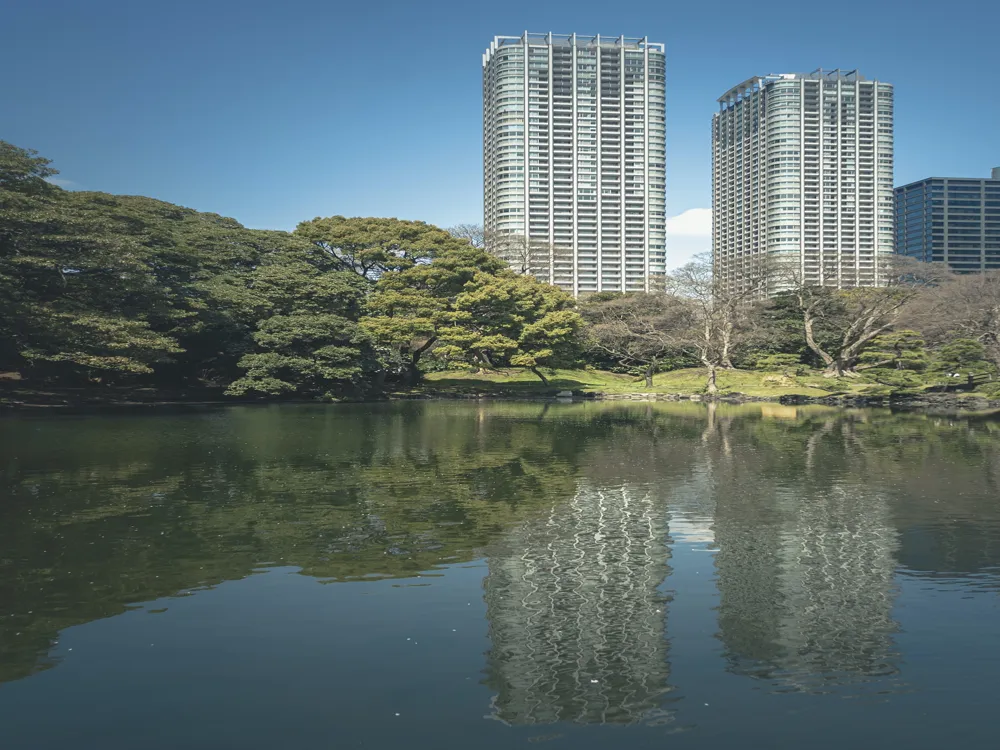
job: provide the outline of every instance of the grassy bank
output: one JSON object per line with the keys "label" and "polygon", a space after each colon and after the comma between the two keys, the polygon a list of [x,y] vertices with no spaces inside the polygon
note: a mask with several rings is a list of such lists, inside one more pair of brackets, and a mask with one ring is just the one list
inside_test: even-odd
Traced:
{"label": "grassy bank", "polygon": [[[503,370],[495,372],[450,371],[427,374],[424,383],[409,393],[418,394],[453,393],[467,395],[541,395],[563,390],[587,393],[654,393],[696,395],[706,393],[706,373],[705,369],[691,368],[656,374],[651,389],[642,378],[589,369],[544,371],[550,383],[546,386],[533,373],[522,370]],[[717,383],[720,395],[735,394],[756,397],[804,396],[809,397],[877,395],[883,389],[876,384],[847,378],[835,379],[825,378],[817,371],[802,375],[784,375],[779,372],[737,371],[718,371]]]}
{"label": "grassy bank", "polygon": [[[582,394],[667,394],[685,397],[706,394],[706,371],[697,367],[655,374],[652,387],[647,386],[644,378],[591,369],[543,370],[549,382],[545,385],[530,371],[519,369],[501,370],[483,373],[466,370],[427,373],[421,385],[385,394],[394,398],[467,396],[500,397],[529,397],[551,396],[562,390]],[[0,382],[0,407],[33,406],[67,406],[82,407],[107,405],[128,406],[170,404],[249,403],[258,399],[227,397],[221,388],[169,389],[115,387],[67,388],[32,387],[25,383]],[[851,378],[826,378],[816,370],[796,375],[748,370],[719,371],[717,375],[718,396],[741,396],[776,400],[783,397],[830,398],[880,397],[890,395],[891,390],[877,383]],[[983,399],[985,394],[957,392],[946,396],[952,401]]]}

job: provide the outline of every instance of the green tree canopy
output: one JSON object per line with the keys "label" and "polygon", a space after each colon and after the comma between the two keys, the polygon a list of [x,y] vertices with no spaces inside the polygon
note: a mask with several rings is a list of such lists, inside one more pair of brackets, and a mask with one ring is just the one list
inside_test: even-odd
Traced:
{"label": "green tree canopy", "polygon": [[891,369],[920,371],[927,367],[929,360],[926,343],[918,332],[910,330],[898,330],[883,334],[873,339],[869,347],[859,357],[859,369],[865,369],[891,367]]}
{"label": "green tree canopy", "polygon": [[375,278],[388,271],[406,269],[421,261],[425,261],[449,249],[464,247],[467,243],[432,225],[418,221],[409,221],[392,218],[374,218],[333,216],[300,223],[295,231],[296,235],[311,242],[338,263],[339,267],[370,279]]}
{"label": "green tree canopy", "polygon": [[41,375],[56,375],[90,381],[116,375],[152,372],[152,365],[182,350],[175,338],[150,326],[150,311],[163,296],[145,260],[143,248],[135,237],[117,233],[106,217],[94,215],[83,208],[86,199],[44,182],[56,171],[48,167],[48,161],[26,150],[0,142],[0,356],[0,369],[33,369]]}
{"label": "green tree canopy", "polygon": [[537,368],[566,362],[576,354],[576,335],[582,320],[572,308],[572,298],[564,292],[508,270],[505,263],[485,251],[464,244],[457,249],[445,251],[432,261],[384,274],[369,301],[370,316],[363,322],[367,330],[383,345],[397,355],[412,379],[418,376],[417,364],[422,354],[434,348],[436,357],[483,367],[515,366],[528,368],[546,380]]}
{"label": "green tree canopy", "polygon": [[986,348],[979,340],[963,338],[955,340],[940,347],[936,353],[936,369],[942,372],[949,373],[965,372],[972,374],[992,374],[996,372],[996,368],[989,360]]}
{"label": "green tree canopy", "polygon": [[416,264],[406,269],[388,272],[380,278],[368,302],[369,315],[362,323],[383,349],[385,365],[392,369],[402,370],[412,383],[419,378],[418,365],[422,355],[438,343],[442,328],[450,323],[448,315],[453,309],[458,296],[479,273],[498,273],[505,268],[504,263],[481,249],[465,245],[439,254],[432,262]]}
{"label": "green tree canopy", "polygon": [[71,193],[82,213],[104,223],[115,236],[130,237],[136,243],[142,267],[156,293],[145,296],[145,315],[151,327],[176,339],[183,350],[156,366],[159,382],[229,382],[238,375],[236,361],[252,347],[250,337],[257,319],[248,319],[240,301],[217,295],[226,280],[242,286],[264,259],[278,253],[308,253],[312,246],[286,232],[249,230],[233,219],[202,212],[143,197],[110,195],[102,193]]}
{"label": "green tree canopy", "polygon": [[246,373],[230,385],[227,392],[235,396],[253,392],[271,396],[293,395],[308,397],[331,398],[364,391],[368,387],[374,363],[369,337],[358,323],[367,286],[358,276],[347,272],[324,270],[309,262],[306,256],[285,253],[275,253],[268,257],[246,278],[244,287],[230,286],[232,302],[258,321],[253,336],[255,350],[243,356],[238,364]]}
{"label": "green tree canopy", "polygon": [[573,308],[573,299],[560,289],[539,282],[533,278],[504,269],[494,273],[478,272],[455,299],[451,308],[441,316],[444,324],[439,331],[440,356],[490,369],[502,366],[525,367],[547,383],[539,367],[555,367],[571,364],[579,352],[578,333],[582,325],[582,318]]}

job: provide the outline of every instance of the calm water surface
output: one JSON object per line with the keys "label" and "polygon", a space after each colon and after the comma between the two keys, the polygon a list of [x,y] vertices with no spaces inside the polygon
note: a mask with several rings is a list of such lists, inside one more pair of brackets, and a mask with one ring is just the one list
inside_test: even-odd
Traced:
{"label": "calm water surface", "polygon": [[381,405],[237,408],[179,412],[6,416],[0,419],[0,747],[129,749],[226,748],[556,748],[996,748],[1000,682],[1000,423],[981,417],[953,418],[769,405],[629,404],[402,403]]}

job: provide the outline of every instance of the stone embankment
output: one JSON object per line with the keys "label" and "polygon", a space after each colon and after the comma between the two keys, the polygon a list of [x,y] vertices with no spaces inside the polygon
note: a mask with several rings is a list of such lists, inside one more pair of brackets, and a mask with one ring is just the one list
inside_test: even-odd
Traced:
{"label": "stone embankment", "polygon": [[[631,401],[667,401],[671,402],[684,401],[706,402],[713,401],[719,401],[733,403],[776,401],[778,397],[755,397],[742,394],[728,394],[715,396],[696,394],[657,393],[598,393],[592,393],[574,394],[579,398],[592,398],[596,400]],[[561,398],[564,394],[559,394]]]}
{"label": "stone embankment", "polygon": [[821,405],[851,408],[870,408],[877,407],[947,413],[959,411],[983,411],[1000,410],[1000,401],[978,396],[950,394],[900,395],[884,396],[835,395],[817,397],[801,395],[750,396],[738,393],[728,393],[715,395],[650,392],[616,393],[570,391],[522,393],[512,392],[457,392],[444,390],[396,396],[398,398],[427,400],[431,399],[485,400],[494,399],[578,401],[585,400],[644,402],[709,402],[734,404],[747,403],[779,403],[787,405]]}
{"label": "stone embankment", "polygon": [[733,403],[776,402],[789,405],[823,405],[843,407],[886,407],[918,410],[952,412],[957,410],[968,411],[983,411],[1000,409],[1000,401],[977,396],[942,394],[929,394],[918,396],[881,396],[837,395],[817,397],[798,395],[770,396],[749,396],[737,393],[729,393],[721,395],[653,393],[582,393],[573,395],[579,398],[592,398],[598,400],[631,401],[681,401]]}

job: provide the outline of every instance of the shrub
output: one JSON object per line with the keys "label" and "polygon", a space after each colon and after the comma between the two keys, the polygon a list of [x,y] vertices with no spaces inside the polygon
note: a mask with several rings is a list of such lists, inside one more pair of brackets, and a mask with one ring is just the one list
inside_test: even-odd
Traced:
{"label": "shrub", "polygon": [[895,388],[916,389],[922,387],[925,383],[923,378],[918,374],[911,370],[907,370],[884,368],[876,368],[865,372],[865,377],[879,384]]}
{"label": "shrub", "polygon": [[992,381],[982,386],[979,390],[986,396],[991,399],[1000,399],[1000,381]]}
{"label": "shrub", "polygon": [[768,354],[757,357],[754,364],[755,369],[767,371],[781,371],[784,376],[789,378],[792,374],[799,375],[804,374],[808,368],[801,361],[801,357],[796,354],[782,354]]}

